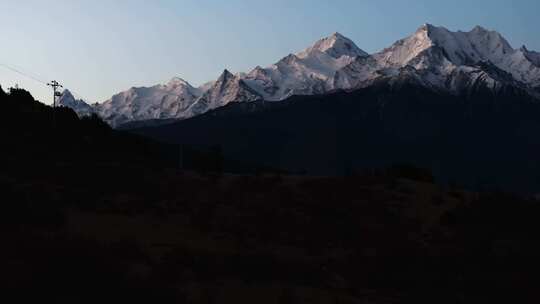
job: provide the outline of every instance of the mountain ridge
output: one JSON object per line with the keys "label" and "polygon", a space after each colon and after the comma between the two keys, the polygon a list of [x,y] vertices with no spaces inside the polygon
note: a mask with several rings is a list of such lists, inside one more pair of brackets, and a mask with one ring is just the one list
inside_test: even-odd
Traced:
{"label": "mountain ridge", "polygon": [[467,32],[455,31],[425,23],[413,34],[374,54],[369,54],[362,50],[350,39],[337,32],[316,42],[311,46],[299,52],[285,56],[276,63],[265,68],[258,66],[246,73],[233,74],[226,69],[218,79],[196,88],[180,77],[174,77],[167,84],[144,88],[132,88],[116,95],[102,104],[88,106],[68,95],[60,97],[60,104],[72,108],[80,115],[97,114],[114,127],[130,122],[161,119],[187,119],[233,102],[250,102],[258,100],[281,101],[295,95],[319,95],[338,90],[353,90],[370,86],[378,79],[411,77],[423,85],[457,95],[463,94],[480,86],[496,91],[508,85],[517,86],[535,96],[540,96],[540,53],[528,50],[525,46],[515,50],[500,33],[477,26]]}

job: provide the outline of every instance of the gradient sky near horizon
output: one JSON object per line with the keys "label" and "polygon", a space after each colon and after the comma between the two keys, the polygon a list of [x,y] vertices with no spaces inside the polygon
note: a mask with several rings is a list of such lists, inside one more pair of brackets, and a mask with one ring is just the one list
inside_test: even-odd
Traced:
{"label": "gradient sky near horizon", "polygon": [[[444,26],[452,30],[468,30],[477,25],[496,30],[503,34],[515,48],[525,44],[529,49],[540,50],[540,18],[540,0],[461,0],[445,1],[425,0],[393,1],[361,0],[276,0],[270,1],[236,0],[59,0],[52,2],[37,0],[2,0],[0,8],[0,31],[2,39],[0,50],[0,65],[5,64],[45,81],[56,79],[78,95],[92,102],[102,102],[114,94],[134,86],[149,86],[166,82],[175,75],[197,85],[217,78],[225,67],[233,72],[248,71],[258,65],[269,65],[290,53],[299,51],[321,38],[337,31],[352,39],[361,48],[370,53],[375,52],[412,33],[424,22]],[[29,90],[38,100],[51,104],[52,94],[46,86],[0,66],[0,84],[4,88],[18,85]]]}

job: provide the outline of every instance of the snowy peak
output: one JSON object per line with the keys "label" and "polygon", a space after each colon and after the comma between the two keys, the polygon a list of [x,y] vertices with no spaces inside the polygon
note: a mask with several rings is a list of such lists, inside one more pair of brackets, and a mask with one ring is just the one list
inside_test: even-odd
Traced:
{"label": "snowy peak", "polygon": [[[356,60],[336,73],[334,80],[334,86],[339,88],[348,89],[368,86],[377,79],[397,77],[397,75],[415,75],[429,86],[459,94],[464,87],[480,82],[491,89],[499,88],[505,84],[534,88],[540,87],[540,68],[534,63],[539,61],[538,53],[531,52],[524,48],[515,51],[505,38],[497,32],[478,26],[467,32],[459,31],[453,32],[443,27],[435,26],[431,24],[423,24],[414,34],[398,41],[388,48],[371,56],[367,59],[361,58]],[[409,69],[409,73],[403,74],[403,69]]]}
{"label": "snowy peak", "polygon": [[[244,83],[240,83],[240,77],[236,76],[226,69],[225,69],[218,79],[208,91],[204,93],[202,97],[211,100],[219,102],[218,98],[219,99],[224,99],[227,95],[232,93],[231,90],[234,90],[241,86]],[[226,103],[229,101],[223,101]]]}
{"label": "snowy peak", "polygon": [[487,30],[477,25],[474,29],[468,32],[452,32],[442,27],[432,27],[429,33],[429,37],[431,38],[435,45],[439,46],[445,50],[450,60],[458,65],[474,63],[481,61],[501,62],[506,55],[510,54],[514,51],[506,39],[498,32]]}
{"label": "snowy peak", "polygon": [[202,94],[201,90],[193,87],[186,81],[179,77],[175,77],[165,84],[158,85],[150,87],[134,87],[128,90],[115,95],[110,99],[96,107],[99,115],[113,126],[117,126],[127,122],[154,119],[161,119],[182,118],[184,113],[196,100]]}
{"label": "snowy peak", "polygon": [[435,44],[443,49],[446,55],[452,63],[458,66],[476,66],[482,63],[487,62],[501,70],[511,74],[516,80],[528,86],[535,87],[540,86],[540,69],[536,59],[539,58],[533,53],[526,51],[513,49],[509,42],[499,33],[495,31],[488,30],[477,25],[475,28],[468,32],[451,32],[443,28],[439,28],[430,35]]}
{"label": "snowy peak", "polygon": [[202,114],[213,109],[224,106],[232,102],[249,102],[262,99],[262,97],[254,90],[244,82],[240,75],[234,75],[227,70],[223,72],[215,83],[187,109],[186,117],[191,117]]}
{"label": "snowy peak", "polygon": [[[448,84],[447,76],[455,74],[456,69],[467,70],[471,73],[477,73],[483,63],[489,63],[501,70],[511,74],[519,82],[531,87],[540,87],[540,69],[538,65],[538,54],[524,49],[516,51],[500,33],[478,26],[467,32],[459,31],[453,32],[445,28],[428,24],[424,24],[412,35],[396,42],[395,44],[379,53],[373,55],[377,62],[377,67],[373,68],[379,72],[411,66],[423,72],[425,77],[434,85],[442,87]],[[360,70],[358,66],[354,69]]]}
{"label": "snowy peak", "polygon": [[59,104],[61,104],[61,102],[69,102],[75,99],[72,93],[67,89],[65,89],[62,93],[62,94],[57,102]]}
{"label": "snowy peak", "polygon": [[202,94],[202,90],[194,87],[188,82],[183,79],[178,77],[174,77],[161,88],[161,89],[170,93],[171,94],[175,94],[179,96],[184,95],[189,95],[194,98],[194,97],[198,97]]}
{"label": "snowy peak", "polygon": [[387,65],[394,65],[403,66],[408,64],[412,60],[427,49],[434,47],[438,47],[443,50],[448,60],[457,65],[471,65],[482,61],[501,62],[505,56],[509,55],[514,51],[508,42],[502,35],[497,32],[487,30],[483,27],[477,26],[469,32],[453,32],[443,27],[435,26],[431,24],[424,24],[412,35],[395,43],[393,46],[385,50],[379,54],[380,59]]}
{"label": "snowy peak", "polygon": [[224,84],[231,80],[231,79],[235,77],[231,72],[226,69],[225,69],[220,76],[217,81],[217,83]]}
{"label": "snowy peak", "polygon": [[79,116],[87,116],[93,114],[95,109],[91,106],[81,99],[76,99],[70,91],[67,88],[57,100],[57,105],[73,109]]}
{"label": "snowy peak", "polygon": [[385,49],[379,53],[374,55],[374,56],[381,66],[388,67],[401,67],[406,65],[424,51],[434,45],[434,44],[430,37],[430,34],[433,30],[434,26],[428,24],[424,24],[412,35],[406,38],[399,40],[390,47]]}
{"label": "snowy peak", "polygon": [[189,82],[188,82],[183,79],[179,77],[173,77],[172,79],[168,81],[165,85],[167,87],[173,88],[182,87],[186,87],[191,89],[193,88]]}
{"label": "snowy peak", "polygon": [[333,78],[336,72],[348,65],[358,58],[366,58],[370,56],[358,47],[353,41],[338,33],[334,34],[318,41],[310,47],[302,51],[295,54],[290,54],[279,61],[275,64],[266,68],[258,66],[247,74],[242,76],[242,80],[251,88],[266,100],[273,101],[279,101],[294,95],[306,95],[323,94],[333,89]]}
{"label": "snowy peak", "polygon": [[343,56],[354,57],[360,57],[369,56],[366,52],[360,49],[353,41],[337,32],[330,36],[322,39],[318,41],[311,47],[297,54],[297,57],[304,58],[317,51],[325,53],[334,58],[338,59]]}

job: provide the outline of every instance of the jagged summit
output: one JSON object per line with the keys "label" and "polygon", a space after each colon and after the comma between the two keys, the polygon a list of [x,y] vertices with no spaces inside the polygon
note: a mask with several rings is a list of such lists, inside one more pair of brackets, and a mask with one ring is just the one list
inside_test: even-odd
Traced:
{"label": "jagged summit", "polygon": [[391,46],[378,53],[373,55],[379,65],[387,67],[394,67],[405,66],[413,59],[425,50],[433,46],[434,44],[430,36],[435,28],[432,24],[424,24],[412,35],[403,39],[399,40]]}
{"label": "jagged summit", "polygon": [[295,54],[290,54],[280,60],[275,64],[265,68],[258,66],[241,78],[244,82],[266,100],[273,101],[277,101],[282,100],[293,95],[307,95],[322,94],[332,89],[332,79],[337,71],[343,68],[358,58],[363,57],[368,57],[368,54],[356,46],[353,41],[336,32],[330,36],[319,40],[310,47],[302,51]]}
{"label": "jagged summit", "polygon": [[191,84],[182,78],[180,77],[174,77],[168,81],[165,85],[166,86],[172,87],[175,86],[185,86],[192,87]]}
{"label": "jagged summit", "polygon": [[69,89],[65,89],[62,93],[61,98],[66,99],[74,99],[74,97],[70,90]]}
{"label": "jagged summit", "polygon": [[260,95],[243,81],[240,75],[234,75],[226,69],[225,69],[217,81],[194,102],[187,110],[185,114],[186,117],[192,117],[204,113],[208,111],[228,104],[232,102],[249,102],[263,99]]}
{"label": "jagged summit", "polygon": [[494,62],[500,61],[502,57],[514,51],[506,39],[499,33],[495,31],[491,31],[479,26],[477,26],[468,32],[453,32],[443,27],[430,26],[428,32],[428,38],[432,41],[434,45],[441,47],[445,50],[449,59],[456,64],[460,65],[487,60]]}
{"label": "jagged summit", "polygon": [[[476,62],[485,61],[500,62],[502,57],[514,51],[506,39],[499,32],[487,30],[479,25],[467,32],[459,31],[455,32],[451,31],[446,28],[426,23],[419,28],[413,35],[399,41],[392,47],[394,50],[391,62],[398,64],[405,64],[420,53],[431,47],[439,47],[444,50],[447,58],[456,65],[461,65],[472,64]],[[399,52],[395,49],[400,48]]]}
{"label": "jagged summit", "polygon": [[220,81],[227,81],[229,79],[234,77],[234,73],[233,75],[228,69],[224,69],[224,70],[218,79],[218,83]]}
{"label": "jagged summit", "polygon": [[322,39],[318,41],[312,46],[305,50],[297,54],[298,57],[303,58],[307,57],[315,51],[323,52],[337,59],[341,58],[343,56],[355,57],[360,56],[367,56],[368,54],[362,50],[350,39],[337,32],[335,32],[330,36]]}
{"label": "jagged summit", "polygon": [[80,116],[87,116],[95,113],[94,107],[90,105],[81,99],[76,99],[70,90],[65,89],[55,103],[59,106],[67,107],[72,109]]}
{"label": "jagged summit", "polygon": [[77,104],[82,103],[86,104],[86,102],[85,101],[81,99],[77,99],[72,92],[68,89],[64,89],[64,90],[61,94],[56,101],[57,105],[66,106],[70,107],[69,106],[74,103]]}

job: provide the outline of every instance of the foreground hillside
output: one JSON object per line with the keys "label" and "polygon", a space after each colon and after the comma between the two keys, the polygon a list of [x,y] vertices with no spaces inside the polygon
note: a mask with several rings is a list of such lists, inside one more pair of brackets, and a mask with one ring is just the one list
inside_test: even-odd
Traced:
{"label": "foreground hillside", "polygon": [[[2,229],[3,249],[0,255],[2,266],[0,284],[17,292],[20,298],[29,300],[37,295],[22,290],[39,291],[39,295],[60,303],[130,302],[183,303],[454,303],[476,303],[496,299],[505,299],[525,303],[536,295],[533,279],[536,275],[535,258],[540,252],[537,241],[539,203],[502,195],[478,194],[438,186],[428,182],[416,181],[398,176],[424,179],[423,175],[408,175],[406,171],[372,172],[349,178],[317,178],[271,175],[265,176],[203,175],[137,168],[92,167],[80,174],[77,168],[63,166],[37,172],[3,171],[0,175],[0,190],[3,196]],[[99,176],[94,181],[84,176]]]}

